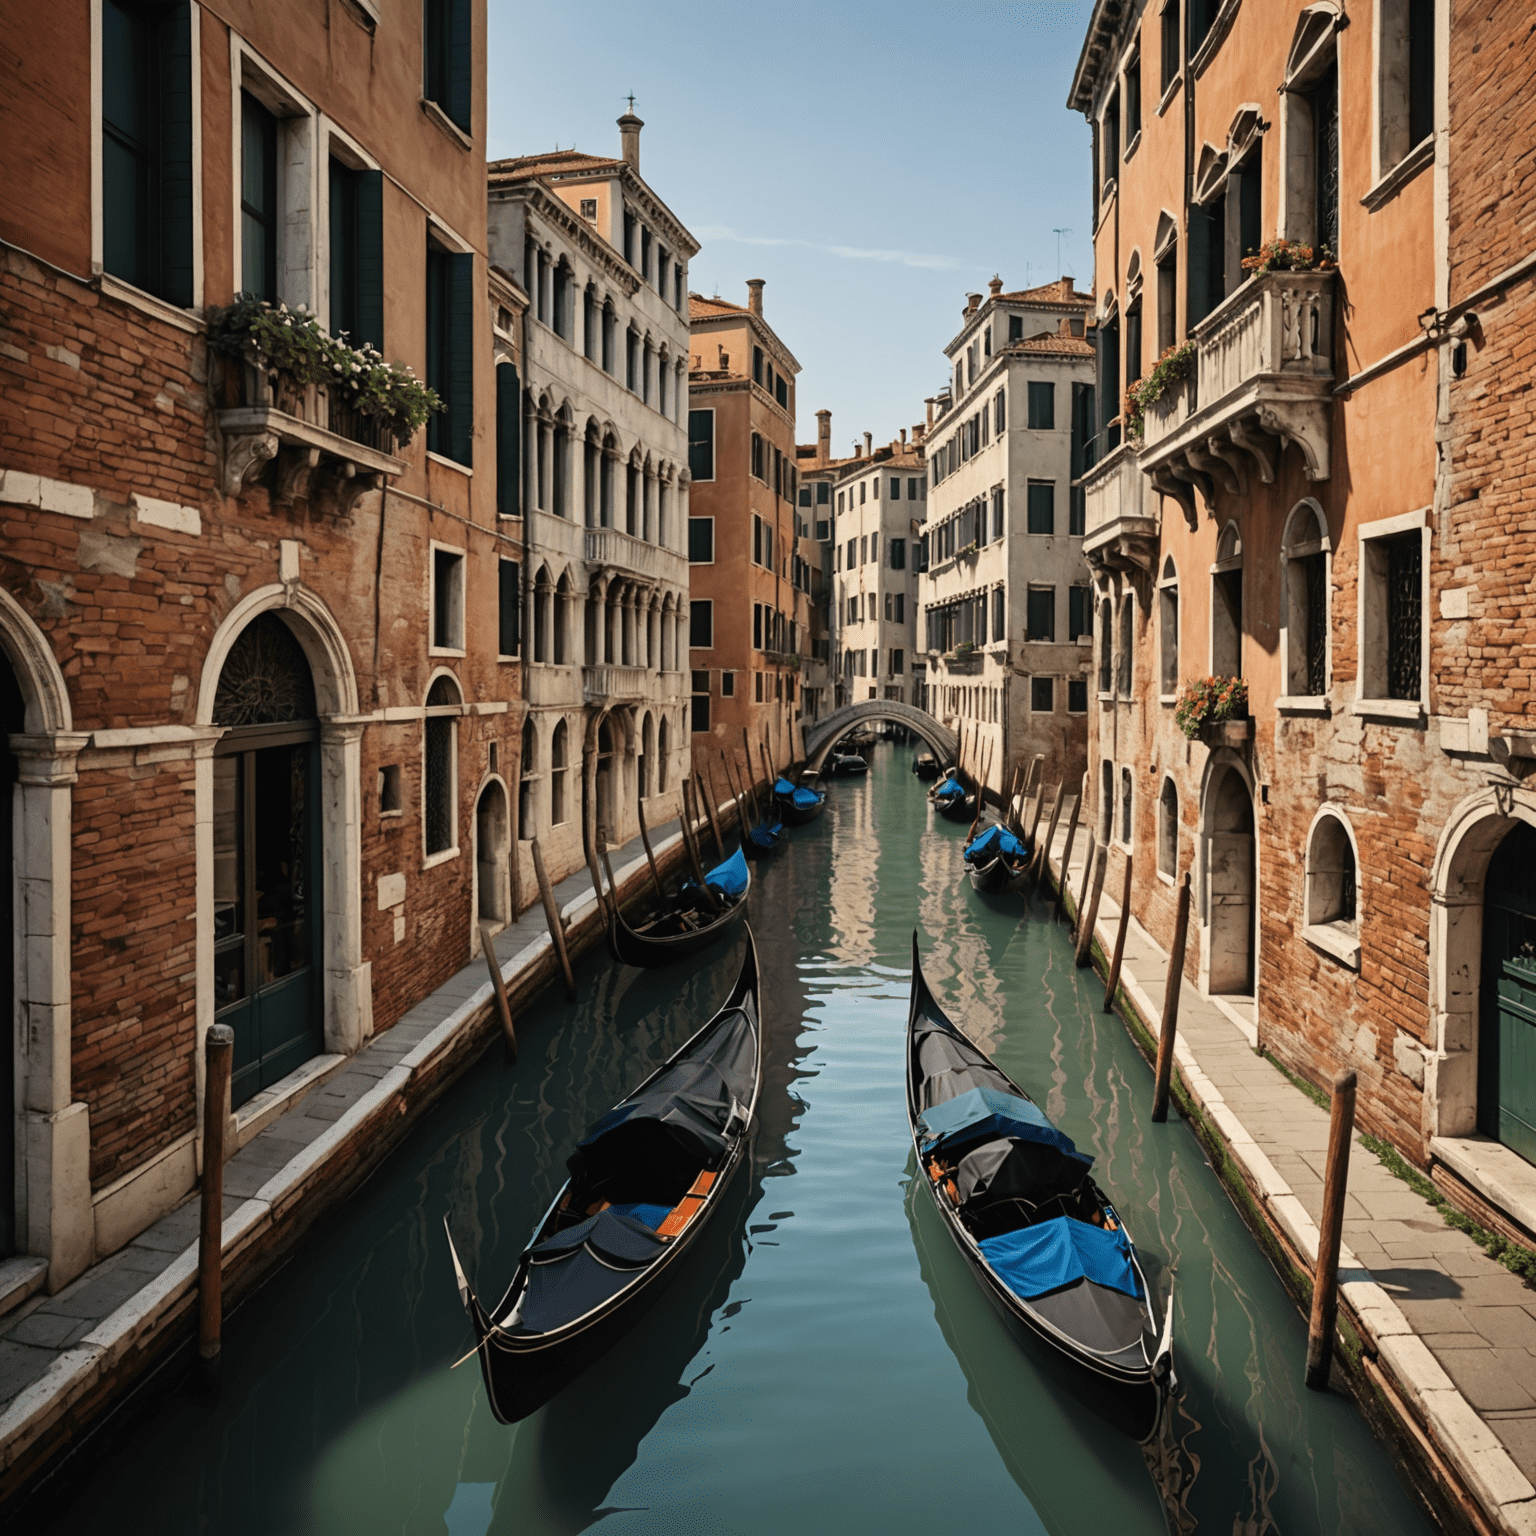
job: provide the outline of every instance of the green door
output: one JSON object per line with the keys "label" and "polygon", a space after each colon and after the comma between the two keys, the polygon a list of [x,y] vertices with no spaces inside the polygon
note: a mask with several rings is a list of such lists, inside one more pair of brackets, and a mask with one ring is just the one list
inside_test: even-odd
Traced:
{"label": "green door", "polygon": [[1492,857],[1485,885],[1480,1036],[1479,1128],[1536,1164],[1536,829],[1522,823],[1506,835]]}

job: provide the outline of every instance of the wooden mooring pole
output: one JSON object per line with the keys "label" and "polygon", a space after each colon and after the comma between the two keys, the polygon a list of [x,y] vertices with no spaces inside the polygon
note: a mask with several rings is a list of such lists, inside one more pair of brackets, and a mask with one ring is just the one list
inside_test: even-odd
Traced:
{"label": "wooden mooring pole", "polygon": [[[1064,910],[1065,900],[1068,891],[1070,860],[1074,845],[1082,806],[1086,794],[1087,776],[1085,773],[1079,793],[1075,799],[1069,820],[1060,869],[1060,876],[1056,886],[1055,900],[1058,911]],[[1047,849],[1047,861],[1043,871],[1049,879],[1048,858],[1050,853]]]}
{"label": "wooden mooring pole", "polygon": [[1034,804],[1026,841],[1033,844],[1038,832],[1039,824],[1042,817],[1044,801],[1044,755],[1040,754],[1035,757],[1031,771],[1031,777],[1034,783]]}
{"label": "wooden mooring pole", "polygon": [[[539,840],[536,836],[530,841],[535,873],[550,934],[560,961],[568,998],[574,1001],[577,996],[573,973],[566,946],[563,926],[550,880],[542,856]],[[600,906],[607,915],[595,870],[592,872]],[[515,1039],[514,1039],[510,1045],[515,1054]]]}
{"label": "wooden mooring pole", "polygon": [[1334,1080],[1317,1261],[1314,1276],[1305,1378],[1308,1389],[1327,1390],[1337,1312],[1338,1269],[1350,1149],[1355,1109],[1357,1080],[1355,1070],[1347,1069],[1337,1074]]}
{"label": "wooden mooring pole", "polygon": [[1091,887],[1088,896],[1086,909],[1081,913],[1078,929],[1075,959],[1076,967],[1082,968],[1090,964],[1093,937],[1097,914],[1106,873],[1108,845],[1099,847],[1093,868]]}
{"label": "wooden mooring pole", "polygon": [[1053,810],[1044,840],[1037,845],[1035,850],[1033,875],[1037,885],[1042,876],[1048,877],[1049,851],[1054,839],[1060,816],[1064,792],[1064,781],[1057,784],[1053,800]]}
{"label": "wooden mooring pole", "polygon": [[1116,940],[1112,960],[1107,979],[1103,1011],[1111,1012],[1121,972],[1129,920],[1133,865],[1132,856],[1128,851],[1125,860],[1125,867]]}
{"label": "wooden mooring pole", "polygon": [[643,802],[637,801],[637,807],[640,833],[656,895],[659,901],[665,902],[665,897],[649,836]]}
{"label": "wooden mooring pole", "polygon": [[223,1181],[234,1037],[232,1026],[215,1024],[208,1027],[205,1039],[205,1072],[198,1275],[199,1279],[199,1315],[198,1366],[203,1387],[217,1393],[220,1373],[222,1318],[222,1257]]}
{"label": "wooden mooring pole", "polygon": [[[1096,829],[1090,828],[1089,842],[1085,856],[1085,863],[1082,880],[1075,907],[1074,920],[1074,935],[1080,927],[1092,876],[1092,871],[1097,843]],[[1064,868],[1063,885],[1066,885],[1067,873]]]}
{"label": "wooden mooring pole", "polygon": [[1166,1121],[1169,1096],[1191,902],[1190,875],[1187,870],[1180,881],[1174,939],[1169,961],[1157,1056],[1154,1095],[1151,1117],[1156,1124]]}
{"label": "wooden mooring pole", "polygon": [[723,861],[725,857],[722,840],[713,793],[706,784],[702,775],[697,773],[694,776],[695,794],[703,801],[708,823],[717,853],[717,863]]}
{"label": "wooden mooring pole", "polygon": [[[479,923],[479,932],[483,951],[490,973],[497,1016],[503,1033],[506,1047],[506,1058],[509,1063],[515,1063],[518,1055],[517,1041],[510,1006],[490,924],[482,919]],[[569,994],[574,997],[574,990]]]}

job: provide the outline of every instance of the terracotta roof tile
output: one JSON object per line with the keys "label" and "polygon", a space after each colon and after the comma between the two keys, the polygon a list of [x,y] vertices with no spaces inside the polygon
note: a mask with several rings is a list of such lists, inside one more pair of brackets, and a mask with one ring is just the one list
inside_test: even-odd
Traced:
{"label": "terracotta roof tile", "polygon": [[605,167],[622,168],[624,162],[613,158],[596,156],[573,150],[558,150],[542,154],[516,157],[489,162],[487,169],[491,182],[509,182],[575,171],[584,171]]}
{"label": "terracotta roof tile", "polygon": [[700,295],[689,293],[690,318],[707,318],[733,314],[748,314],[747,308],[716,298],[706,298]]}

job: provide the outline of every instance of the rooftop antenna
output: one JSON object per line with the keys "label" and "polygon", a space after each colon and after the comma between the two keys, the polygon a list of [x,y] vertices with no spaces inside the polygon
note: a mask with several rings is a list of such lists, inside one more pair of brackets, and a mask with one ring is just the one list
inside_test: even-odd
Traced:
{"label": "rooftop antenna", "polygon": [[1057,276],[1062,275],[1061,248],[1062,237],[1072,233],[1072,229],[1064,227],[1052,229],[1057,238]]}

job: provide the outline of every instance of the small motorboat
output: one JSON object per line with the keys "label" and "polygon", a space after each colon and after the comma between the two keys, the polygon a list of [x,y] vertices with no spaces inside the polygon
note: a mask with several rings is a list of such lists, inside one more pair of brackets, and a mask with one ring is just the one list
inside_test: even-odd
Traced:
{"label": "small motorboat", "polygon": [[971,884],[978,892],[991,893],[1018,888],[1022,883],[1030,865],[1031,853],[1028,843],[999,823],[993,823],[973,836],[965,845],[963,857]]}
{"label": "small motorboat", "polygon": [[932,753],[920,753],[914,759],[912,765],[912,772],[922,781],[927,782],[937,779],[939,772],[939,763]]}
{"label": "small motorboat", "polygon": [[815,819],[820,813],[825,803],[826,794],[804,785],[796,785],[781,774],[776,780],[773,787],[773,801],[784,823],[791,825],[803,825]]}
{"label": "small motorboat", "polygon": [[969,822],[974,820],[976,812],[976,797],[956,776],[952,774],[928,792],[928,798],[940,814],[951,820]]}
{"label": "small motorboat", "polygon": [[622,1335],[661,1291],[718,1206],[734,1172],[746,1155],[762,1077],[758,966],[750,931],[738,981],[718,1013],[643,1084],[591,1126],[567,1161],[571,1176],[536,1229],[502,1300],[487,1312],[471,1290],[449,1232],[449,1243],[462,1302],[471,1319],[490,1405],[500,1423],[513,1424],[538,1409]]}
{"label": "small motorboat", "polygon": [[732,932],[745,915],[751,878],[742,846],[704,876],[708,896],[693,879],[686,880],[668,906],[636,927],[626,919],[615,900],[612,904],[608,935],[610,951],[619,963],[644,968],[660,967],[696,953]]}
{"label": "small motorboat", "polygon": [[749,826],[740,845],[748,858],[764,858],[778,850],[784,843],[784,828],[782,820],[776,819]]}
{"label": "small motorboat", "polygon": [[855,753],[845,753],[833,752],[830,757],[826,770],[831,776],[852,776],[868,774],[868,764],[864,757]]}
{"label": "small motorboat", "polygon": [[1092,1161],[940,1009],[923,975],[914,931],[907,1059],[907,1096],[909,1121],[918,1168],[958,1248],[1003,1317],[1094,1375],[1151,1422],[1172,1374],[1172,1295],[1160,1330],[1142,1265],[1123,1220],[1090,1176]]}

